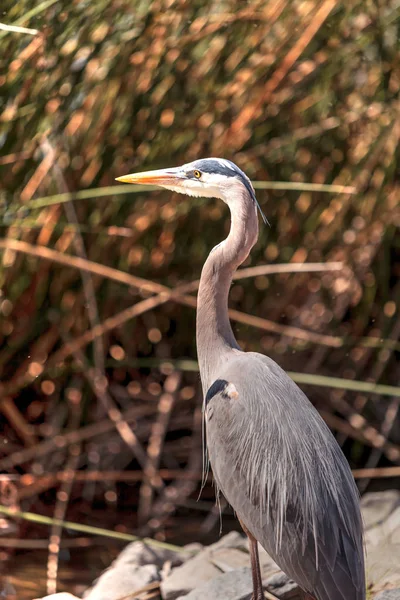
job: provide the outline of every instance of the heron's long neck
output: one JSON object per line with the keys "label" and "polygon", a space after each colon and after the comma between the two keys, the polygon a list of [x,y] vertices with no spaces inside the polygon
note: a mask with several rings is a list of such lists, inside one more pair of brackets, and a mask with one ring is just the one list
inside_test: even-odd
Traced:
{"label": "heron's long neck", "polygon": [[246,259],[258,236],[258,221],[256,207],[250,196],[245,196],[238,202],[231,206],[231,228],[228,237],[211,252],[204,265],[201,276],[198,297],[197,320],[197,348],[200,372],[204,394],[218,375],[218,369],[225,361],[233,349],[240,349],[234,336],[228,316],[228,297],[233,275],[239,265]]}

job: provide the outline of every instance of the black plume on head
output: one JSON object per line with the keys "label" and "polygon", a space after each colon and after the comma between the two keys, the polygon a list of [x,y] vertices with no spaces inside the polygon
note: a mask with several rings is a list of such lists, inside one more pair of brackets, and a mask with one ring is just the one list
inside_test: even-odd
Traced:
{"label": "black plume on head", "polygon": [[197,169],[204,173],[217,174],[223,175],[227,177],[235,177],[240,179],[258,208],[259,211],[265,224],[269,224],[268,220],[262,210],[258,202],[253,188],[248,177],[246,175],[237,165],[228,159],[212,158],[205,159],[200,159],[194,162],[193,165]]}

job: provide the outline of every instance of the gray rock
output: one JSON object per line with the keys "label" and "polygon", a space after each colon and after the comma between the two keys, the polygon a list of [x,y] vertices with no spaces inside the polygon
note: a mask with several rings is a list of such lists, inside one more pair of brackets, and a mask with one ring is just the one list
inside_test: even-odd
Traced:
{"label": "gray rock", "polygon": [[400,504],[400,491],[396,490],[387,490],[389,491],[369,493],[365,494],[361,500],[361,507],[365,530],[365,532],[376,526],[381,524]]}
{"label": "gray rock", "polygon": [[49,595],[40,599],[35,599],[38,600],[78,600],[80,599],[70,593],[62,592],[61,593],[57,593]]}
{"label": "gray rock", "polygon": [[263,579],[264,587],[271,593],[278,598],[282,600],[290,600],[304,597],[303,596],[299,587],[299,586],[284,573],[280,571],[281,572],[270,577],[265,583]]}
{"label": "gray rock", "polygon": [[[203,600],[208,598],[212,599],[237,600],[250,600],[252,595],[253,588],[252,583],[251,571],[249,567],[242,567],[234,571],[222,574],[191,591],[189,594],[179,597],[178,600]],[[265,587],[269,591],[275,595],[280,600],[299,600],[299,587],[280,571],[280,574],[273,576]]]}
{"label": "gray rock", "polygon": [[235,570],[242,567],[249,567],[249,556],[247,552],[234,548],[227,548],[224,547],[217,549],[210,553],[208,560],[223,573]]}
{"label": "gray rock", "polygon": [[246,536],[236,531],[231,531],[215,543],[205,548],[214,550],[224,548],[234,548],[245,551],[248,549],[247,538]]}
{"label": "gray rock", "polygon": [[[258,543],[258,547],[260,564],[263,580],[266,580],[276,574],[281,574],[282,572],[278,566],[273,560],[262,546]],[[250,552],[249,547],[248,538],[247,541],[247,549],[248,553]],[[246,560],[250,561],[250,556],[248,556]]]}
{"label": "gray rock", "polygon": [[111,567],[101,575],[94,585],[84,596],[85,600],[116,600],[128,595],[132,595],[153,582],[160,581],[158,568],[154,565],[135,566],[123,561],[119,564],[116,560]]}
{"label": "gray rock", "polygon": [[252,590],[252,581],[251,572],[249,567],[243,567],[232,572],[221,574],[210,581],[204,583],[186,595],[179,596],[179,600],[203,600],[208,599],[212,600],[216,599],[231,600],[246,600],[251,596]]}
{"label": "gray rock", "polygon": [[390,587],[400,588],[400,491],[393,490],[382,492],[366,494],[362,499],[361,503],[365,527],[366,557],[368,584],[375,593]]}
{"label": "gray rock", "polygon": [[400,544],[400,504],[390,515],[386,520],[383,528],[386,534],[387,539],[393,544]]}
{"label": "gray rock", "polygon": [[[246,545],[246,549],[233,548],[222,546],[215,547],[210,553],[209,560],[223,572],[231,571],[241,567],[250,567],[250,556],[247,543]],[[277,573],[281,573],[280,569],[263,548],[259,544],[259,555],[261,571],[262,571],[263,579],[266,579]]]}
{"label": "gray rock", "polygon": [[[219,576],[222,571],[229,571],[245,564],[246,556],[246,538],[237,532],[231,532],[216,543],[203,549],[194,557],[188,560],[181,566],[174,569],[168,576],[164,578],[161,584],[161,595],[164,600],[173,600],[190,592],[195,588]],[[243,557],[238,554],[242,550]]]}
{"label": "gray rock", "polygon": [[[163,600],[174,600],[178,599],[199,600],[219,598],[226,600],[250,600],[252,592],[248,539],[237,532],[231,532],[216,543],[205,548],[198,544],[193,544],[178,552],[151,546],[140,542],[129,544],[111,566],[85,595],[85,600],[116,600],[135,593],[149,585],[160,586]],[[393,490],[365,495],[361,502],[365,527],[368,585],[374,600],[400,600],[400,492]],[[264,588],[281,600],[298,600],[300,596],[298,586],[286,576],[264,550],[259,546],[260,561]],[[57,594],[46,598],[46,600],[76,600],[74,596],[66,594]]]}
{"label": "gray rock", "polygon": [[198,586],[215,578],[222,573],[220,569],[209,560],[209,553],[204,549],[199,555],[189,560],[181,566],[174,569],[161,583],[161,595],[164,600],[173,600],[181,596],[185,595]]}
{"label": "gray rock", "polygon": [[[174,600],[180,597],[185,597],[193,591],[202,590],[207,583],[218,579],[218,585],[228,585],[229,577],[220,580],[221,572],[232,576],[236,582],[236,573],[240,571],[242,579],[246,575],[250,565],[250,557],[247,537],[236,532],[231,532],[216,543],[204,549],[195,557],[189,560],[180,567],[173,570],[161,583],[161,592],[163,600]],[[270,586],[270,591],[276,593],[277,597],[286,599],[293,598],[294,590],[297,594],[298,587],[286,577],[264,549],[259,546],[260,562],[263,580],[266,585]],[[240,587],[240,593],[244,588]]]}
{"label": "gray rock", "polygon": [[94,584],[92,588],[86,592],[84,596],[85,600],[109,600],[118,599],[141,589],[152,583],[160,580],[160,570],[167,561],[170,566],[180,565],[186,560],[193,555],[193,548],[186,549],[182,552],[177,552],[172,550],[149,545],[142,542],[133,542],[125,547],[118,557],[112,564],[110,568],[104,572]]}
{"label": "gray rock", "polygon": [[134,565],[141,566],[153,564],[161,568],[165,562],[169,561],[175,566],[180,565],[193,555],[195,550],[192,545],[187,547],[181,552],[147,544],[142,542],[132,542],[125,547],[119,555],[113,565],[121,567]]}
{"label": "gray rock", "polygon": [[398,589],[387,590],[382,592],[375,596],[374,600],[400,600],[400,588],[396,588]]}
{"label": "gray rock", "polygon": [[367,567],[366,571],[368,579],[368,583],[372,588],[373,592],[377,592],[392,587],[400,587],[400,544],[391,544],[389,540],[382,539],[379,546],[371,547],[367,546],[367,558],[366,563]]}

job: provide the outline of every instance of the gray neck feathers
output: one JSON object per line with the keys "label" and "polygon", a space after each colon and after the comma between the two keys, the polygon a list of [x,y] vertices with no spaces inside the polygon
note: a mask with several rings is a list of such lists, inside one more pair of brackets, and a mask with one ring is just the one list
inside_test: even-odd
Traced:
{"label": "gray neck feathers", "polygon": [[241,351],[233,334],[228,315],[228,297],[233,274],[241,263],[246,259],[258,236],[258,224],[257,209],[255,204],[245,188],[235,192],[235,197],[227,201],[231,211],[231,226],[229,236],[210,253],[204,265],[201,276],[198,297],[197,320],[197,348],[200,372],[204,394],[214,380],[220,367],[229,357],[234,349]]}

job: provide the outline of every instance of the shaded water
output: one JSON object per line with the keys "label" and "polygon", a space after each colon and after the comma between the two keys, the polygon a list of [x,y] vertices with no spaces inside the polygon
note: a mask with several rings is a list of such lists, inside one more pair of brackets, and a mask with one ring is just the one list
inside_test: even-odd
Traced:
{"label": "shaded water", "polygon": [[[103,540],[94,540],[94,544],[88,548],[74,548],[70,549],[62,548],[60,552],[57,592],[69,592],[79,597],[82,593],[104,569],[108,567],[123,546],[111,545]],[[4,578],[3,587],[7,592],[5,596],[7,600],[11,600],[13,587],[16,593],[16,598],[23,600],[30,600],[46,595],[47,569],[47,561],[48,553],[45,548],[33,551],[21,552],[17,553],[9,563],[9,569]]]}

